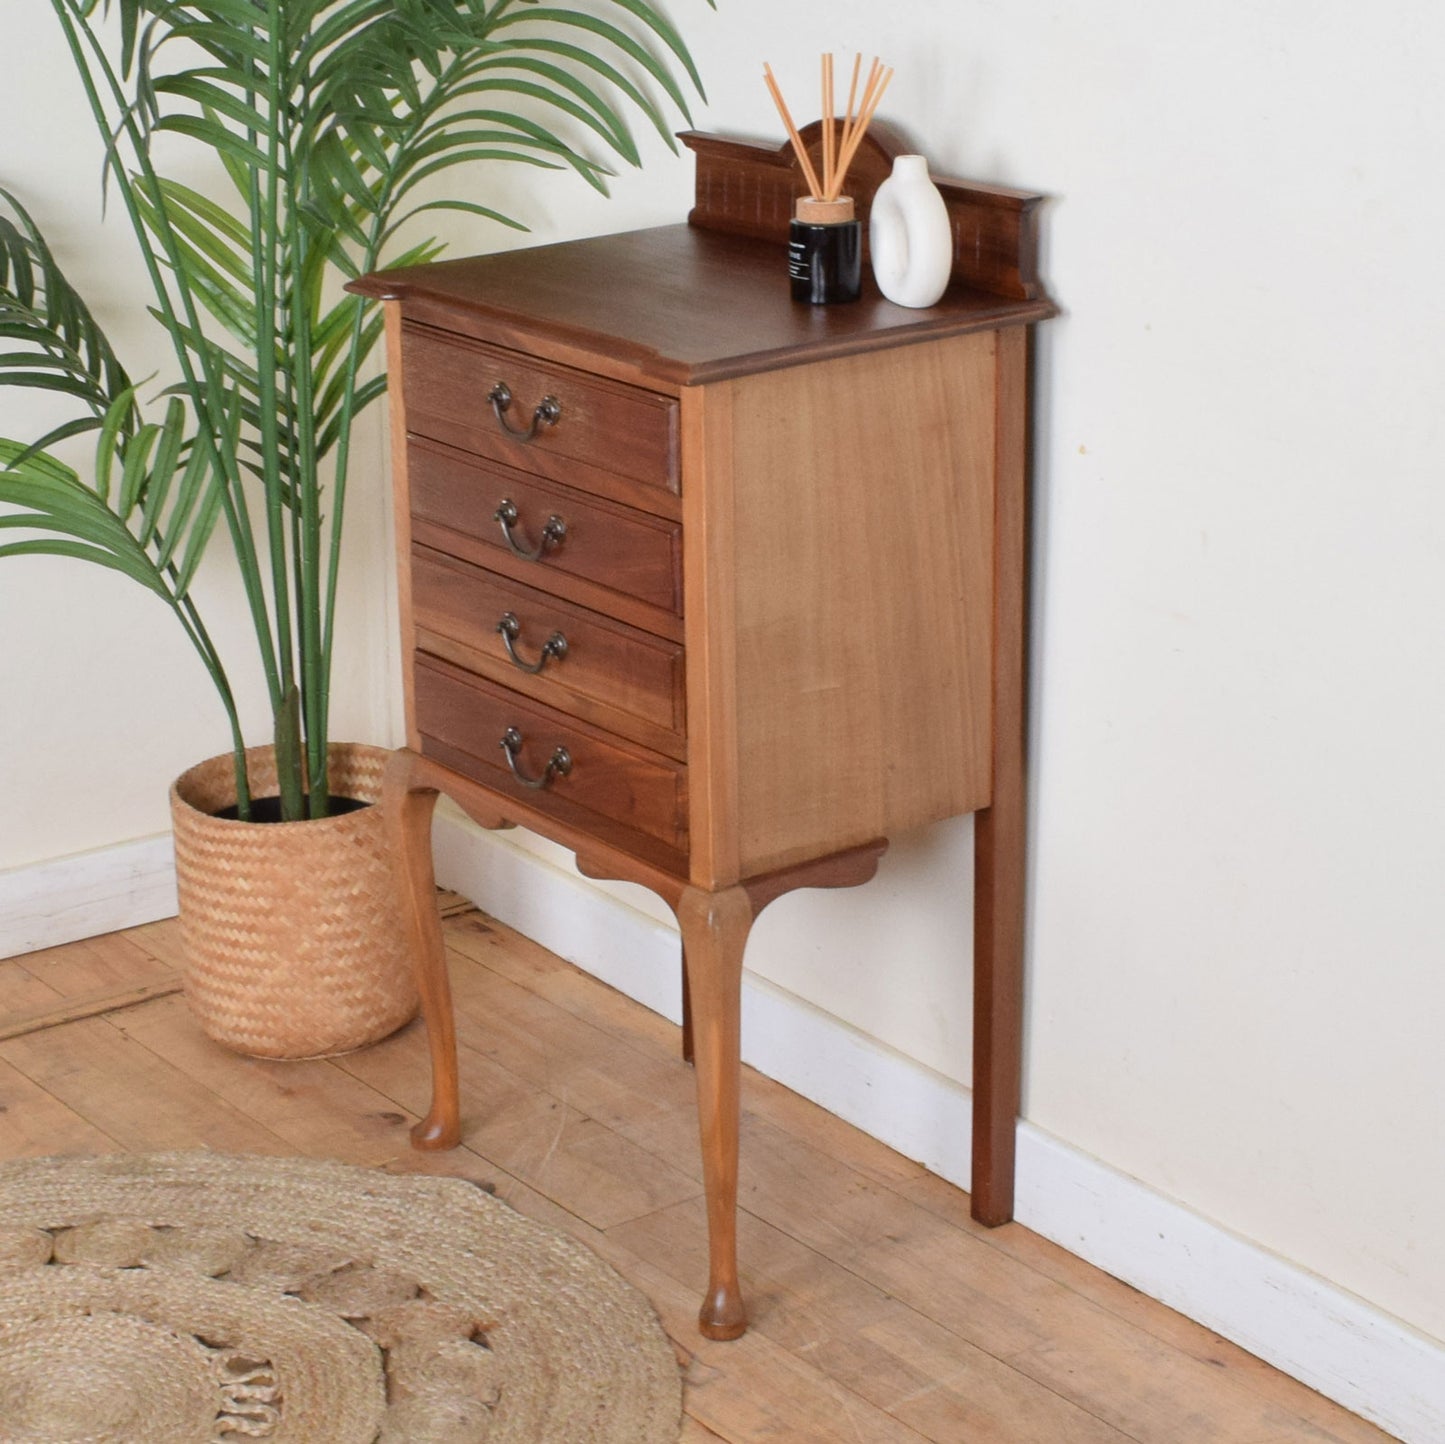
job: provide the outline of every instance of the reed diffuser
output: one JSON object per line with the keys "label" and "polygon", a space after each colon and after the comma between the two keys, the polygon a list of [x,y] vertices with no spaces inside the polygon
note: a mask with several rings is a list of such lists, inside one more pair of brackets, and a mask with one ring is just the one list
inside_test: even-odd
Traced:
{"label": "reed diffuser", "polygon": [[834,56],[828,52],[821,57],[822,169],[821,178],[802,140],[770,65],[764,64],[764,79],[787,131],[810,193],[796,201],[790,228],[789,271],[793,300],[819,304],[853,301],[860,295],[862,238],[853,198],[843,193],[848,170],[894,72],[874,57],[860,97],[861,54],[855,56],[847,101],[840,125],[835,111]]}

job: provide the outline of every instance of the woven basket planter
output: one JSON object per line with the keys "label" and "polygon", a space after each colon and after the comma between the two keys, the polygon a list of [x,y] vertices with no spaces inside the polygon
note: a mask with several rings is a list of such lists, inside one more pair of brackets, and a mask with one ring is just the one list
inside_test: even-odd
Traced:
{"label": "woven basket planter", "polygon": [[[251,1057],[313,1058],[350,1051],[387,1036],[416,1014],[418,1001],[403,921],[402,898],[386,845],[381,807],[375,806],[327,819],[286,823],[250,823],[218,818],[213,814],[236,803],[232,756],[225,753],[184,772],[171,789],[187,1001],[208,1036]],[[365,745],[335,744],[329,750],[332,794],[378,803],[387,752]],[[277,792],[273,749],[256,748],[246,753],[254,797]]]}

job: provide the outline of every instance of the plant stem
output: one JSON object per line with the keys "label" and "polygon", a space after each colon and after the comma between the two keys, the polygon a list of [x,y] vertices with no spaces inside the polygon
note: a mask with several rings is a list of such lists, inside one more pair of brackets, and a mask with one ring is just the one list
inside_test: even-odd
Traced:
{"label": "plant stem", "polygon": [[[170,603],[188,638],[199,655],[216,688],[226,714],[231,734],[238,818],[244,821],[251,820],[251,797],[244,742],[233,692],[227,674],[198,611],[188,596],[177,597],[172,593]],[[178,575],[175,567],[169,566],[166,570],[174,586]]]}
{"label": "plant stem", "polygon": [[[222,505],[237,554],[273,706],[279,704],[281,693],[273,639],[238,462],[234,450],[219,443],[226,433],[224,391],[214,365],[201,343],[197,351],[205,378],[204,387],[197,379],[173,302],[121,160],[118,135],[124,131],[155,206],[157,226],[168,265],[175,277],[189,332],[198,338],[204,337],[193,297],[185,279],[185,269],[165,209],[158,177],[150,163],[146,144],[136,127],[121,86],[98,39],[75,0],[51,0],[75,63],[129,218],[188,391],[197,405],[200,424],[198,439],[223,479]],[[113,134],[84,46],[89,46],[97,68],[121,114],[119,129]]]}
{"label": "plant stem", "polygon": [[[295,559],[304,728],[310,792],[308,806],[310,816],[323,818],[329,811],[328,753],[324,701],[329,679],[323,677],[321,605],[319,479],[317,472],[316,431],[314,408],[312,334],[314,324],[308,278],[309,263],[308,236],[302,217],[306,188],[306,165],[293,145],[288,147],[286,204],[290,253],[289,322],[287,335],[292,348],[297,446],[293,460],[300,524],[300,545]],[[298,128],[304,133],[307,127],[307,76],[298,76]]]}
{"label": "plant stem", "polygon": [[[256,351],[261,452],[280,693],[282,699],[288,698],[295,685],[286,533],[278,441],[278,396],[277,295],[279,274],[279,179],[281,138],[280,117],[285,108],[279,0],[268,0],[269,42],[264,97],[270,118],[264,190],[254,170],[251,179],[252,259],[258,279]],[[272,708],[282,817],[294,821],[302,815],[303,789],[298,767],[283,765],[283,760],[297,756],[288,729],[294,726],[294,710],[284,704]]]}

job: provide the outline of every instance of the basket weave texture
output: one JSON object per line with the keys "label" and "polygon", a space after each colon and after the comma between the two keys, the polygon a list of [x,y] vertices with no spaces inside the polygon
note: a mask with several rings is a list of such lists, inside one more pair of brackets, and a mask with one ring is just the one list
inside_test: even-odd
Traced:
{"label": "basket weave texture", "polygon": [[[236,802],[232,756],[228,753],[199,764],[178,778],[171,791],[187,1001],[207,1035],[240,1053],[273,1058],[320,1057],[350,1051],[385,1037],[415,1016],[419,1002],[410,962],[400,887],[389,856],[380,805],[325,819],[288,823],[245,823],[212,815]],[[329,755],[331,793],[378,804],[387,751],[359,744],[332,744]],[[253,796],[273,795],[278,789],[273,749],[255,748],[246,753]]]}

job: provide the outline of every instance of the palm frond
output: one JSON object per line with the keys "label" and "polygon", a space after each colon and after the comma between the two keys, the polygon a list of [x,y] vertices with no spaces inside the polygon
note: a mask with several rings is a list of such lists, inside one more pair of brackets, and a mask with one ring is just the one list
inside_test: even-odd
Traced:
{"label": "palm frond", "polygon": [[85,485],[75,471],[43,453],[19,460],[29,448],[16,441],[0,438],[0,501],[12,509],[0,514],[0,528],[43,532],[43,536],[0,546],[0,555],[44,554],[81,557],[99,562],[126,575],[169,601],[172,597],[162,573],[133,536],[94,490]]}
{"label": "palm frond", "polygon": [[[97,425],[113,398],[131,383],[107,335],[75,287],[68,280],[34,220],[13,194],[0,188],[0,337],[23,348],[0,356],[0,385],[37,385],[77,397],[86,403]],[[81,423],[67,423],[71,435]]]}
{"label": "palm frond", "polygon": [[[213,530],[224,521],[239,563],[282,751],[310,772],[310,811],[325,810],[329,693],[342,527],[354,422],[386,389],[366,368],[384,329],[371,302],[331,296],[337,278],[433,259],[442,247],[411,233],[421,219],[445,210],[517,229],[521,220],[456,188],[438,195],[434,182],[461,167],[499,164],[569,172],[603,191],[613,163],[641,163],[631,125],[639,119],[675,148],[671,123],[702,82],[677,29],[655,0],[50,0],[85,89],[104,154],[104,183],[125,207],[152,285],[151,314],[169,337],[176,367],[149,408],[23,211],[0,192],[0,382],[74,397],[78,414],[29,447],[6,442],[2,524],[40,533],[0,547],[84,557],[128,572],[168,597],[220,688],[238,750],[242,744],[230,689],[189,592]],[[231,193],[214,197],[159,173],[152,149],[163,141],[215,156]],[[60,468],[48,446],[90,429],[98,433],[92,486]],[[257,479],[264,512],[252,517]]]}

